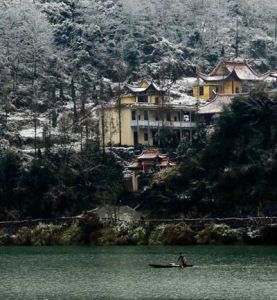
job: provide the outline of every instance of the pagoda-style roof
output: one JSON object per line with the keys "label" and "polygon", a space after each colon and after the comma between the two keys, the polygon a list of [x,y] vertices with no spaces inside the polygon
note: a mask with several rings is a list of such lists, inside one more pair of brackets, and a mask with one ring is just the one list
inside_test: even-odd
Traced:
{"label": "pagoda-style roof", "polygon": [[225,80],[233,76],[238,77],[236,78],[240,80],[251,81],[262,81],[266,79],[270,74],[270,72],[265,73],[263,74],[259,74],[255,71],[252,68],[247,62],[246,60],[240,61],[229,61],[223,60],[219,62],[219,63],[215,68],[210,74],[206,74],[199,72],[197,72],[198,76],[206,82],[219,81]]}
{"label": "pagoda-style roof", "polygon": [[144,80],[136,84],[130,85],[131,84],[126,84],[125,86],[127,90],[128,91],[132,93],[146,93],[150,91],[151,90],[153,90],[159,93],[164,92],[165,92],[165,89],[160,87],[153,81],[150,82],[146,80]]}
{"label": "pagoda-style roof", "polygon": [[226,107],[231,104],[232,101],[236,96],[241,95],[248,95],[246,94],[216,94],[214,98],[211,101],[204,105],[199,108],[199,112],[198,112],[200,115],[215,114],[221,113],[224,109]]}
{"label": "pagoda-style roof", "polygon": [[154,149],[148,149],[150,150],[145,150],[136,158],[140,161],[145,160],[151,160],[159,158],[162,159],[167,158],[167,156],[165,155],[161,155],[159,151],[160,150]]}
{"label": "pagoda-style roof", "polygon": [[160,154],[159,150],[155,149],[147,149],[149,150],[144,150],[140,155],[136,157],[136,159],[132,161],[133,162],[129,164],[128,169],[133,170],[149,170],[156,162],[158,167],[163,168],[170,166],[174,166],[174,163],[170,162],[169,156]]}
{"label": "pagoda-style roof", "polygon": [[274,71],[270,73],[270,77],[277,79],[277,71]]}

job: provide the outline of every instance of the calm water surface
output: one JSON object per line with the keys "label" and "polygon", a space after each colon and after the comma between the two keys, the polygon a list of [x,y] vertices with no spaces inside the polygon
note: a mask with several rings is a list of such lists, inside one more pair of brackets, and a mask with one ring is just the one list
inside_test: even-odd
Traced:
{"label": "calm water surface", "polygon": [[[0,299],[24,300],[43,299],[199,299],[277,299],[277,247],[215,246],[173,247],[124,247],[44,247],[40,248],[30,247],[0,247]],[[195,264],[194,268],[180,269],[154,269],[147,267],[149,263],[162,263],[173,262],[177,257],[180,250],[185,252],[191,263]]]}

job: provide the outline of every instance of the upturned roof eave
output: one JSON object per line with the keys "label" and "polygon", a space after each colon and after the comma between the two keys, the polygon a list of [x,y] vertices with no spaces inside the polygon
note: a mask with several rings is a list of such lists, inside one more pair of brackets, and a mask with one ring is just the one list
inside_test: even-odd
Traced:
{"label": "upturned roof eave", "polygon": [[[199,77],[205,81],[217,81],[217,79],[213,80],[212,77],[216,77],[216,76],[220,77],[220,75],[214,75],[220,66],[226,64],[226,65],[229,64],[235,65],[236,64],[242,64],[244,63],[247,68],[252,72],[255,77],[256,75],[256,79],[244,79],[239,76],[236,72],[237,77],[241,80],[255,81],[264,80],[266,79],[266,77],[270,76],[271,72],[269,71],[262,74],[258,74],[249,64],[246,60],[239,62],[234,62],[225,60],[221,60],[216,66],[213,71],[208,74],[205,74],[199,71],[196,72]],[[235,67],[231,72],[226,66],[226,70],[230,73],[226,75],[222,75],[222,80],[226,80],[234,70],[235,71]]]}

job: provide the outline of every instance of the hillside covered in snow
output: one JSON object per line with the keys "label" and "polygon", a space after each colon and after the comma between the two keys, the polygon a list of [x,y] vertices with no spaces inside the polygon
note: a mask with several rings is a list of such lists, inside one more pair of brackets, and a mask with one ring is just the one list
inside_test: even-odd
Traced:
{"label": "hillside covered in snow", "polygon": [[[257,71],[264,71],[277,68],[276,17],[277,4],[273,1],[243,0],[140,0],[25,0],[0,0],[0,83],[1,117],[1,135],[15,144],[22,145],[35,134],[42,137],[50,132],[56,135],[66,122],[80,124],[93,106],[101,101],[108,101],[116,96],[115,82],[130,82],[145,78],[155,79],[158,83],[165,79],[174,82],[172,94],[174,101],[181,102],[186,101],[194,103],[186,93],[195,75],[196,66],[205,71],[210,71],[221,58],[233,59],[237,56],[248,59]],[[66,128],[73,127],[69,124]]]}

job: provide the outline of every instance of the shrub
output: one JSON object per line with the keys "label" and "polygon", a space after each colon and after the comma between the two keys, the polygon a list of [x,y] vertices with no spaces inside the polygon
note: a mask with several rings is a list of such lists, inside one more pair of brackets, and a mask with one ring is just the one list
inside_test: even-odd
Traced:
{"label": "shrub", "polygon": [[77,244],[81,241],[82,237],[82,231],[78,223],[72,223],[68,228],[63,231],[60,238],[59,243],[63,245],[70,245]]}
{"label": "shrub", "polygon": [[32,230],[31,235],[31,243],[36,246],[55,245],[59,244],[60,242],[61,236],[62,226],[58,225],[48,224],[44,224],[40,223]]}
{"label": "shrub", "polygon": [[30,245],[31,243],[31,236],[32,232],[30,228],[26,227],[21,227],[17,232],[13,240],[14,244],[19,245]]}
{"label": "shrub", "polygon": [[144,227],[140,226],[136,228],[135,228],[132,233],[131,237],[135,244],[139,245],[143,245],[147,244],[147,238],[146,229]]}
{"label": "shrub", "polygon": [[0,245],[8,245],[10,243],[10,239],[8,234],[2,229],[0,229]]}
{"label": "shrub", "polygon": [[185,224],[170,224],[168,225],[167,225],[164,232],[163,243],[163,244],[168,245],[189,245],[194,243],[193,232],[189,226]]}
{"label": "shrub", "polygon": [[162,245],[163,243],[163,239],[164,233],[166,226],[167,225],[162,224],[157,226],[156,226],[152,232],[151,233],[149,239],[149,244],[152,245]]}
{"label": "shrub", "polygon": [[277,224],[270,224],[272,225],[263,226],[260,230],[261,237],[264,244],[268,244],[277,245]]}
{"label": "shrub", "polygon": [[118,236],[114,229],[109,227],[107,227],[102,229],[101,229],[99,233],[100,236],[101,237],[97,238],[96,243],[97,245],[104,246],[116,245],[117,243],[117,238]]}
{"label": "shrub", "polygon": [[202,244],[234,244],[234,243],[242,240],[242,231],[238,229],[231,229],[228,225],[224,224],[210,224],[212,225],[208,225],[196,235],[196,237],[197,243]]}

